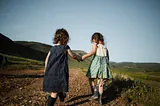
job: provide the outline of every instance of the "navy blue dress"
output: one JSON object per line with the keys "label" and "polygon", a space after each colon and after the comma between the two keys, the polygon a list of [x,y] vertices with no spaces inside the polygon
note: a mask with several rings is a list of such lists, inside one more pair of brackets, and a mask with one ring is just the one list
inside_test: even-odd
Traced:
{"label": "navy blue dress", "polygon": [[43,91],[48,92],[68,92],[68,82],[69,78],[68,65],[68,54],[67,50],[71,48],[67,45],[55,45],[57,46],[53,46],[50,51],[50,55],[48,61],[45,74],[44,73],[43,87]]}

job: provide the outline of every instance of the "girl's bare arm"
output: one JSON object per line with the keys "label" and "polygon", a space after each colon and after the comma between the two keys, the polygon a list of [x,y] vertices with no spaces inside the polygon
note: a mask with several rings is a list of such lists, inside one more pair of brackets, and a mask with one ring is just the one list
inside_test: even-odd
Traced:
{"label": "girl's bare arm", "polygon": [[48,63],[48,59],[50,55],[50,51],[49,51],[47,56],[45,60],[45,66],[44,73],[46,71],[47,63]]}
{"label": "girl's bare arm", "polygon": [[92,55],[96,54],[97,46],[97,44],[95,42],[92,46],[92,51],[82,56],[82,60],[84,60],[88,57],[92,56]]}
{"label": "girl's bare arm", "polygon": [[76,57],[74,53],[73,55],[73,52],[69,49],[68,48],[68,53],[71,58],[75,59]]}
{"label": "girl's bare arm", "polygon": [[68,55],[72,58],[78,61],[80,61],[80,59],[78,59],[78,58],[69,48],[68,51]]}

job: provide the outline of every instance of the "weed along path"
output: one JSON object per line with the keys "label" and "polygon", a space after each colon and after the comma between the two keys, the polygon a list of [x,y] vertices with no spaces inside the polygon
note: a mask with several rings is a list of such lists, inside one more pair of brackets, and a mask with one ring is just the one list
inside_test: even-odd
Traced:
{"label": "weed along path", "polygon": [[[46,106],[47,104],[47,97],[49,94],[42,91],[42,88],[43,76],[35,77],[28,76],[32,74],[37,75],[41,75],[43,74],[43,70],[25,70],[23,71],[12,71],[0,72],[0,106]],[[87,77],[86,77],[84,72],[83,72],[79,69],[70,69],[69,82],[69,91],[65,100],[65,106],[99,106],[98,102],[97,100],[91,101],[88,100],[91,95],[90,96],[91,93]],[[128,106],[125,104],[128,104],[123,98],[119,96],[116,90],[117,89],[108,88],[104,93],[103,102],[104,100],[104,106]],[[55,106],[59,106],[59,99],[57,99]],[[139,106],[137,103],[128,105],[129,106]],[[19,77],[23,74],[27,75],[23,77]],[[10,75],[11,76],[4,76],[6,75]],[[16,75],[16,77],[13,76]]]}

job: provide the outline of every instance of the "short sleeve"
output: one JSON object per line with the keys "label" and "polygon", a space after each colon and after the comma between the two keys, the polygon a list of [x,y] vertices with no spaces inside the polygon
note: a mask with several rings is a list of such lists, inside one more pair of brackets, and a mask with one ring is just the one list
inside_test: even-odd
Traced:
{"label": "short sleeve", "polygon": [[97,43],[95,42],[93,42],[92,45],[97,45]]}
{"label": "short sleeve", "polygon": [[53,45],[50,49],[51,54],[53,51],[54,53],[54,47]]}
{"label": "short sleeve", "polygon": [[67,50],[71,48],[67,45],[66,48]]}

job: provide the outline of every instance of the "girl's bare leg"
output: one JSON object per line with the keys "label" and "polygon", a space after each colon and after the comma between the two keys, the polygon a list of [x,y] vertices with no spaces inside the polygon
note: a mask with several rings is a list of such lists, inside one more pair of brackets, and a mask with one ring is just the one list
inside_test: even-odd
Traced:
{"label": "girl's bare leg", "polygon": [[94,92],[94,85],[95,87],[94,79],[93,78],[89,78],[89,83],[92,94],[93,96]]}
{"label": "girl's bare leg", "polygon": [[100,79],[99,86],[99,93],[102,94],[103,92],[103,83],[104,83],[103,79]]}
{"label": "girl's bare leg", "polygon": [[89,82],[90,86],[94,86],[95,85],[94,80],[94,78],[89,78]]}
{"label": "girl's bare leg", "polygon": [[57,97],[57,93],[53,92],[52,91],[51,96],[52,98],[56,98]]}
{"label": "girl's bare leg", "polygon": [[103,90],[103,86],[104,80],[102,79],[100,79],[99,86],[99,97],[100,95],[99,99],[99,103],[102,104],[102,98]]}

